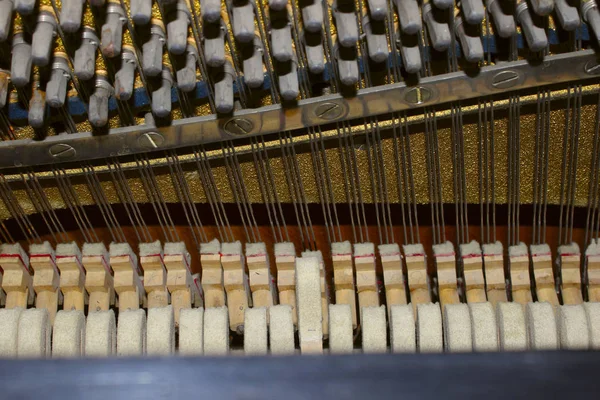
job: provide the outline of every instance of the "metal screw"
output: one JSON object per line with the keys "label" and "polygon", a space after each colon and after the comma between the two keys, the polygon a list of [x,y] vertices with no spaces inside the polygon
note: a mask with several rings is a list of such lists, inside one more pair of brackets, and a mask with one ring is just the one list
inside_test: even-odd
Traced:
{"label": "metal screw", "polygon": [[314,112],[317,117],[327,120],[332,120],[337,118],[341,116],[343,110],[339,103],[332,102],[325,102],[316,107]]}
{"label": "metal screw", "polygon": [[492,79],[492,87],[499,89],[504,89],[509,88],[514,86],[518,83],[519,79],[519,74],[514,71],[503,71],[496,74]]}
{"label": "metal screw", "polygon": [[137,142],[140,147],[147,149],[156,149],[160,147],[164,142],[164,137],[160,134],[156,132],[146,132],[139,136]]}
{"label": "metal screw", "polygon": [[50,147],[48,151],[51,156],[55,158],[62,159],[68,159],[73,157],[76,155],[76,151],[71,145],[60,143],[61,144],[56,144]]}
{"label": "metal screw", "polygon": [[237,117],[229,120],[224,124],[223,129],[228,133],[234,135],[244,135],[250,133],[254,127],[252,121],[248,119],[244,118]]}
{"label": "metal screw", "polygon": [[600,64],[595,60],[591,60],[586,63],[584,68],[586,73],[592,75],[596,75],[600,73]]}
{"label": "metal screw", "polygon": [[405,101],[409,103],[418,105],[424,103],[428,101],[432,98],[432,94],[431,90],[425,87],[416,87],[409,90],[405,95]]}

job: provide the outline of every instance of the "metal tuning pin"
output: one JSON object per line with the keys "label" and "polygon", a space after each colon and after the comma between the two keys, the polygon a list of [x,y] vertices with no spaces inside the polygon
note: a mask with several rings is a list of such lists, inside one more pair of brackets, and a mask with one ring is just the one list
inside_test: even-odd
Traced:
{"label": "metal tuning pin", "polygon": [[20,14],[25,16],[33,13],[35,8],[36,2],[36,0],[15,0],[14,3],[14,10]]}
{"label": "metal tuning pin", "polygon": [[454,3],[454,0],[432,0],[435,7],[441,10],[445,10],[450,8],[453,7]]}
{"label": "metal tuning pin", "polygon": [[89,102],[88,115],[91,125],[96,128],[104,127],[108,121],[108,104],[110,96],[113,94],[113,88],[107,79],[106,72],[104,71],[97,71],[96,76],[95,91],[90,97]]}
{"label": "metal tuning pin", "polygon": [[466,60],[471,63],[476,63],[483,60],[484,52],[482,42],[478,30],[478,26],[465,24],[461,15],[457,13],[454,24],[456,35],[461,45],[463,55]]}
{"label": "metal tuning pin", "polygon": [[492,19],[494,23],[495,29],[499,36],[503,38],[507,38],[513,36],[516,31],[515,23],[513,15],[505,12],[501,4],[503,0],[486,0],[486,6],[488,11],[491,15]]}
{"label": "metal tuning pin", "polygon": [[56,33],[57,23],[53,9],[46,6],[42,6],[38,15],[36,27],[32,37],[32,64],[39,66],[45,66],[49,64],[51,56],[52,47]]}
{"label": "metal tuning pin", "polygon": [[302,18],[305,30],[309,32],[317,33],[322,31],[323,24],[324,18],[322,4],[322,0],[307,0],[306,4],[301,5],[302,9]]}
{"label": "metal tuning pin", "polygon": [[362,24],[366,37],[367,47],[369,58],[376,63],[380,63],[386,61],[388,58],[389,53],[386,34],[385,24],[381,21],[372,21],[369,15],[364,14]]}
{"label": "metal tuning pin", "polygon": [[9,88],[10,74],[8,71],[4,70],[0,70],[0,109],[5,107],[4,106],[6,105],[8,97]]}
{"label": "metal tuning pin", "polygon": [[234,102],[233,89],[233,80],[235,76],[235,72],[233,68],[230,60],[226,60],[225,64],[219,68],[214,77],[215,87],[214,89],[215,93],[215,106],[217,112],[223,114],[230,113],[233,109]]}
{"label": "metal tuning pin", "polygon": [[339,44],[344,47],[349,47],[356,46],[358,39],[358,30],[357,15],[353,3],[348,6],[344,5],[340,5],[338,1],[332,0],[330,4],[335,21],[337,36]]}
{"label": "metal tuning pin", "polygon": [[382,21],[386,18],[387,12],[387,0],[367,0],[368,4],[369,14],[372,20],[377,21]]}
{"label": "metal tuning pin", "polygon": [[106,11],[106,18],[105,23],[102,27],[100,48],[102,53],[105,57],[111,58],[119,56],[121,52],[122,45],[123,27],[126,22],[126,15],[120,4],[112,1],[108,5]]}
{"label": "metal tuning pin", "polygon": [[536,15],[542,16],[546,16],[550,14],[554,9],[554,0],[530,0],[531,6]]}
{"label": "metal tuning pin", "polygon": [[156,76],[160,74],[162,70],[163,49],[166,37],[165,36],[164,26],[161,20],[155,19],[151,20],[150,38],[142,47],[142,69],[147,76]]}
{"label": "metal tuning pin", "polygon": [[185,92],[189,92],[193,91],[196,87],[196,68],[198,57],[198,52],[194,41],[188,38],[187,45],[187,52],[186,57],[185,64],[182,68],[177,71],[177,84],[179,89]]}
{"label": "metal tuning pin", "polygon": [[395,0],[396,7],[398,12],[398,16],[400,27],[403,33],[410,35],[413,35],[422,30],[421,11],[417,0]]}
{"label": "metal tuning pin", "polygon": [[130,0],[130,14],[132,19],[136,25],[145,25],[149,23],[152,16],[152,0]]}
{"label": "metal tuning pin", "polygon": [[322,74],[325,68],[324,55],[324,51],[321,36],[320,34],[316,33],[305,32],[304,41],[305,46],[305,50],[308,66],[309,71],[314,74]]}
{"label": "metal tuning pin", "polygon": [[200,6],[202,18],[204,22],[210,23],[214,23],[218,22],[221,18],[221,0],[200,0]]}
{"label": "metal tuning pin", "polygon": [[568,0],[555,0],[555,8],[557,17],[562,28],[567,31],[573,31],[581,25],[581,22],[578,11],[576,6],[572,5]]}
{"label": "metal tuning pin", "polygon": [[269,7],[270,9],[274,11],[280,11],[285,10],[288,3],[288,1],[286,0],[270,0],[268,1]]}
{"label": "metal tuning pin", "polygon": [[61,5],[61,10],[59,19],[61,28],[64,32],[71,33],[78,31],[81,25],[85,0],[62,0]]}
{"label": "metal tuning pin", "polygon": [[591,28],[595,36],[597,41],[600,42],[600,12],[598,8],[597,4],[595,0],[583,0],[580,5],[580,11],[583,19]]}
{"label": "metal tuning pin", "polygon": [[354,86],[358,82],[359,76],[359,71],[355,48],[344,48],[336,44],[334,47],[334,51],[337,56],[338,74],[341,83],[346,86]]}
{"label": "metal tuning pin", "polygon": [[24,33],[19,31],[13,35],[12,48],[11,71],[11,80],[14,86],[18,88],[26,86],[30,81],[32,65],[31,45],[26,41]]}
{"label": "metal tuning pin", "polygon": [[156,117],[163,118],[167,117],[171,112],[171,91],[173,83],[173,79],[171,67],[168,65],[164,65],[161,74],[161,86],[152,92],[152,97],[151,106],[152,112]]}
{"label": "metal tuning pin", "polygon": [[211,67],[221,67],[225,62],[225,48],[224,44],[225,34],[225,28],[221,25],[221,21],[216,23],[208,23],[203,25],[204,41],[204,58],[207,65]]}
{"label": "metal tuning pin", "polygon": [[443,51],[447,50],[451,42],[450,30],[447,22],[439,22],[437,17],[430,3],[427,1],[423,3],[423,18],[427,26],[432,45],[436,51]]}
{"label": "metal tuning pin", "polygon": [[176,6],[176,18],[167,24],[167,47],[169,52],[176,55],[181,55],[186,51],[187,45],[188,30],[191,19],[190,13],[186,1],[182,0],[178,0]]}
{"label": "metal tuning pin", "polygon": [[99,41],[94,29],[86,25],[83,30],[81,43],[80,47],[76,50],[74,58],[74,74],[81,80],[89,80],[95,75],[96,51],[99,45]]}
{"label": "metal tuning pin", "polygon": [[248,43],[252,41],[254,36],[254,7],[251,1],[246,1],[239,3],[234,0],[232,8],[232,29],[234,37],[236,40],[242,43]]}
{"label": "metal tuning pin", "polygon": [[291,60],[285,63],[280,63],[277,68],[279,89],[281,97],[285,101],[293,101],[299,96],[299,86],[297,70],[297,61],[295,55]]}
{"label": "metal tuning pin", "polygon": [[135,54],[135,49],[129,45],[123,45],[121,57],[122,59],[120,69],[116,72],[114,81],[115,97],[121,101],[126,101],[130,99],[133,93],[135,77],[135,71],[138,65],[137,58]]}
{"label": "metal tuning pin", "polygon": [[243,69],[244,79],[247,86],[254,89],[262,86],[264,81],[263,58],[264,51],[261,39],[255,35],[252,48],[244,55],[242,67]]}
{"label": "metal tuning pin", "polygon": [[44,93],[40,90],[40,85],[39,76],[35,75],[33,81],[34,79],[32,90],[32,96],[29,103],[28,118],[29,125],[36,129],[43,128],[46,114],[46,97]]}
{"label": "metal tuning pin", "polygon": [[46,100],[49,106],[53,108],[60,108],[65,104],[68,82],[71,78],[69,65],[67,55],[61,52],[54,53],[54,56],[50,80],[46,83]]}
{"label": "metal tuning pin", "polygon": [[460,7],[462,10],[464,21],[465,23],[473,25],[482,23],[485,13],[485,11],[482,0],[460,0]]}
{"label": "metal tuning pin", "polygon": [[271,30],[270,34],[272,54],[273,58],[281,62],[285,62],[291,60],[293,54],[291,28],[288,18],[287,10],[276,12],[271,12]]}
{"label": "metal tuning pin", "polygon": [[547,37],[543,27],[536,25],[532,17],[526,1],[524,0],[518,0],[515,13],[517,20],[523,29],[527,43],[531,51],[537,52],[542,50],[547,47],[548,43]]}
{"label": "metal tuning pin", "polygon": [[421,56],[418,42],[419,40],[418,35],[407,35],[397,31],[397,40],[396,45],[399,49],[402,57],[403,66],[407,73],[413,74],[418,72],[422,66]]}
{"label": "metal tuning pin", "polygon": [[4,42],[7,38],[11,28],[13,4],[12,0],[0,0],[0,42]]}

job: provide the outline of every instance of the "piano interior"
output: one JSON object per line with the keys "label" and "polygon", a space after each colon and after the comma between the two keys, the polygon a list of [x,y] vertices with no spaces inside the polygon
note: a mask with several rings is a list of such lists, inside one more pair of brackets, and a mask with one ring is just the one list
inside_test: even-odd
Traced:
{"label": "piano interior", "polygon": [[600,13],[595,0],[111,0],[0,0],[0,264],[1,270],[0,357],[9,359],[184,355],[189,356],[479,352],[553,350],[591,350],[600,348],[600,65],[597,54],[600,35]]}

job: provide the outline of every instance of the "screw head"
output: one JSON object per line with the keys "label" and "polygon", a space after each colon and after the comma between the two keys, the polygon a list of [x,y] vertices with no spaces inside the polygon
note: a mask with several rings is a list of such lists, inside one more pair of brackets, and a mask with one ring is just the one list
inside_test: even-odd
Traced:
{"label": "screw head", "polygon": [[496,74],[492,79],[491,85],[495,88],[500,89],[506,89],[515,86],[519,81],[520,76],[517,72],[508,70],[510,71],[503,71]]}
{"label": "screw head", "polygon": [[76,155],[76,151],[71,145],[63,143],[58,143],[60,144],[55,144],[51,146],[48,150],[49,154],[53,157],[59,159],[68,159],[73,157]]}
{"label": "screw head", "polygon": [[251,132],[254,126],[253,122],[246,118],[239,117],[235,117],[225,122],[223,128],[225,132],[234,135],[243,135],[247,134]]}
{"label": "screw head", "polygon": [[425,87],[418,86],[413,88],[406,92],[405,97],[405,101],[412,104],[417,105],[422,104],[429,101],[433,96],[432,90]]}
{"label": "screw head", "polygon": [[164,142],[164,137],[160,134],[156,132],[147,132],[140,135],[137,140],[138,145],[143,148],[150,150],[159,148]]}
{"label": "screw head", "polygon": [[339,103],[333,102],[326,102],[317,106],[314,111],[316,117],[327,120],[331,120],[339,118],[342,114],[343,108]]}

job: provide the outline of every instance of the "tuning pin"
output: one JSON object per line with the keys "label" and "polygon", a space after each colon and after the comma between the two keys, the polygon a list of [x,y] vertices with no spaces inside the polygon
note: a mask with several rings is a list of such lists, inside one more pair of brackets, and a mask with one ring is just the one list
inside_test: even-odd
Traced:
{"label": "tuning pin", "polygon": [[465,22],[472,25],[480,24],[483,20],[485,12],[482,0],[460,0],[460,6],[462,10]]}
{"label": "tuning pin", "polygon": [[413,35],[422,30],[421,14],[418,2],[417,0],[394,0],[398,11],[398,17],[400,26],[403,33],[410,35]]}
{"label": "tuning pin", "polygon": [[[385,28],[384,24],[380,21],[371,21],[369,16],[365,14],[362,21],[363,29],[366,36],[368,54],[370,59],[375,62],[378,63],[386,61],[389,53]],[[372,29],[374,24],[376,29]]]}
{"label": "tuning pin", "polygon": [[285,9],[288,3],[288,1],[286,0],[269,0],[269,8],[274,11],[281,11]]}
{"label": "tuning pin", "polygon": [[105,0],[89,0],[91,6],[96,7],[101,7],[105,5]]}
{"label": "tuning pin", "polygon": [[28,120],[29,124],[34,128],[38,129],[43,127],[46,113],[46,102],[44,93],[40,89],[39,76],[35,76],[32,91],[32,96],[29,103]]}
{"label": "tuning pin", "polygon": [[110,97],[113,93],[113,89],[108,80],[104,71],[97,71],[96,78],[95,89],[94,93],[90,96],[88,114],[90,123],[94,127],[99,128],[105,126],[108,121],[108,102]]}
{"label": "tuning pin", "polygon": [[501,0],[486,0],[486,5],[487,9],[491,15],[494,22],[495,28],[500,37],[507,38],[513,36],[515,32],[515,23],[513,15],[505,13],[500,4]]}
{"label": "tuning pin", "polygon": [[598,42],[600,42],[600,12],[598,8],[595,0],[582,0],[580,7],[580,11],[583,19],[591,28]]}
{"label": "tuning pin", "polygon": [[203,21],[209,23],[214,23],[218,22],[221,18],[221,0],[200,0],[200,7]]}
{"label": "tuning pin", "polygon": [[554,0],[530,0],[532,8],[535,13],[536,14],[540,16],[546,16],[550,14],[553,10],[554,8]]}
{"label": "tuning pin", "polygon": [[526,40],[531,51],[537,52],[542,50],[547,47],[548,43],[547,37],[544,28],[536,25],[533,20],[525,0],[519,0],[517,4],[515,13],[517,21],[519,22],[524,32]]}
{"label": "tuning pin", "polygon": [[253,4],[249,1],[244,5],[233,5],[232,10],[232,17],[233,19],[232,28],[235,39],[242,43],[247,43],[253,40],[254,34],[254,11]]}
{"label": "tuning pin", "polygon": [[190,12],[185,1],[179,0],[176,6],[176,18],[167,24],[167,48],[170,53],[178,55],[182,54],[186,51],[187,43],[188,29],[191,17]]}
{"label": "tuning pin", "polygon": [[61,4],[60,21],[60,26],[64,32],[73,33],[80,29],[82,19],[85,0],[62,0]]}
{"label": "tuning pin", "polygon": [[581,21],[578,12],[577,7],[570,4],[568,0],[555,0],[555,7],[559,22],[563,29],[567,31],[573,31],[581,25]]}
{"label": "tuning pin", "polygon": [[243,64],[242,66],[244,75],[244,79],[249,88],[255,89],[262,86],[264,81],[263,63],[262,60],[264,52],[261,39],[255,35],[253,43],[253,51],[251,55],[243,60]]}
{"label": "tuning pin", "polygon": [[401,53],[403,65],[407,73],[417,73],[422,67],[420,51],[418,43],[419,39],[417,35],[407,35],[397,31],[397,40],[396,44]]}
{"label": "tuning pin", "polygon": [[314,3],[306,5],[302,8],[302,18],[305,29],[309,32],[317,33],[321,31],[322,29],[324,19],[322,5],[322,0],[312,0]]}
{"label": "tuning pin", "polygon": [[371,19],[375,21],[382,21],[386,18],[387,12],[387,0],[368,0],[368,4],[369,12]]}
{"label": "tuning pin", "polygon": [[351,12],[343,12],[338,9],[336,2],[333,2],[332,9],[332,14],[335,19],[336,29],[338,41],[342,47],[347,47],[356,46],[358,39],[358,26],[356,14],[353,9]]}
{"label": "tuning pin", "polygon": [[92,78],[95,72],[96,52],[99,42],[98,37],[97,37],[93,28],[85,26],[83,30],[81,43],[80,47],[76,50],[74,58],[74,74],[81,80],[88,80]]}
{"label": "tuning pin", "polygon": [[36,2],[36,0],[15,0],[14,3],[14,10],[18,12],[20,14],[25,16],[28,15],[32,14],[35,8]]}
{"label": "tuning pin", "polygon": [[286,101],[293,101],[299,96],[299,87],[297,69],[297,62],[295,56],[290,61],[280,64],[277,69],[278,75],[278,81],[281,97]]}
{"label": "tuning pin", "polygon": [[225,62],[225,49],[224,45],[225,29],[220,23],[215,24],[204,24],[204,58],[207,65],[211,67],[221,67]]}
{"label": "tuning pin", "polygon": [[434,49],[438,51],[446,51],[450,45],[451,39],[449,28],[447,22],[438,22],[434,13],[434,11],[429,2],[423,2],[423,18],[427,26],[430,38]]}
{"label": "tuning pin", "polygon": [[11,71],[11,80],[14,86],[18,88],[23,87],[30,82],[31,70],[32,66],[31,45],[27,43],[23,32],[18,32],[13,35],[12,48]]}
{"label": "tuning pin", "polygon": [[184,67],[177,71],[177,84],[179,89],[185,92],[190,92],[196,88],[196,65],[198,58],[198,54],[197,49],[193,40],[188,40],[187,48],[187,52],[186,59]]}
{"label": "tuning pin", "polygon": [[[462,18],[460,14],[456,14],[454,24],[455,28],[455,33],[460,42],[464,58],[469,62],[474,63],[483,60],[484,52],[482,42],[478,31],[478,26],[472,25],[465,26]],[[475,32],[471,32],[470,28],[474,28]]]}
{"label": "tuning pin", "polygon": [[56,32],[57,23],[52,8],[44,6],[42,6],[38,15],[36,27],[32,39],[32,61],[33,65],[42,66],[46,66],[50,61],[52,46]]}
{"label": "tuning pin", "polygon": [[284,62],[291,60],[293,53],[292,45],[291,26],[287,21],[284,25],[279,28],[272,27],[271,32],[271,39],[272,55],[277,61]]}
{"label": "tuning pin", "polygon": [[165,65],[162,70],[162,75],[161,86],[156,90],[152,92],[152,101],[151,108],[154,115],[160,118],[167,117],[171,111],[171,92],[173,81],[172,73],[170,66]]}
{"label": "tuning pin", "polygon": [[13,4],[12,0],[0,0],[0,43],[6,40],[10,31],[12,19]]}
{"label": "tuning pin", "polygon": [[235,76],[235,72],[231,64],[231,61],[227,60],[216,75],[214,79],[215,85],[215,103],[216,111],[223,114],[230,113],[233,109],[233,80]]}
{"label": "tuning pin", "polygon": [[9,72],[4,70],[0,70],[0,109],[4,107],[6,104],[8,96],[9,88],[10,74]]}
{"label": "tuning pin", "polygon": [[136,25],[145,25],[149,23],[152,16],[152,0],[130,0],[130,14],[132,19]]}
{"label": "tuning pin", "polygon": [[148,76],[156,76],[160,74],[162,70],[163,49],[165,41],[165,34],[163,22],[157,19],[151,20],[150,38],[147,42],[143,44],[142,51],[142,66],[144,73]]}
{"label": "tuning pin", "polygon": [[59,52],[54,55],[50,80],[46,83],[46,100],[49,106],[54,108],[58,108],[63,106],[65,102],[68,82],[71,78],[69,65],[66,53]]}
{"label": "tuning pin", "polygon": [[346,86],[354,86],[358,81],[359,77],[359,73],[358,64],[356,56],[356,50],[353,48],[348,48],[340,47],[336,45],[338,72],[339,78],[342,84]]}
{"label": "tuning pin", "polygon": [[308,64],[309,71],[314,74],[323,74],[325,67],[323,46],[321,36],[320,34],[305,32],[304,40],[305,42],[305,51]]}
{"label": "tuning pin", "polygon": [[103,55],[109,58],[117,57],[121,52],[122,43],[123,27],[126,21],[126,15],[120,4],[111,2],[107,6],[105,23],[102,27],[100,48]]}
{"label": "tuning pin", "polygon": [[125,101],[129,100],[132,96],[135,77],[135,72],[137,65],[137,58],[135,54],[135,49],[131,46],[127,45],[123,45],[122,53],[121,58],[122,56],[121,68],[115,73],[115,96],[118,100]]}
{"label": "tuning pin", "polygon": [[445,10],[453,6],[454,4],[454,0],[433,0],[433,3],[437,9]]}

